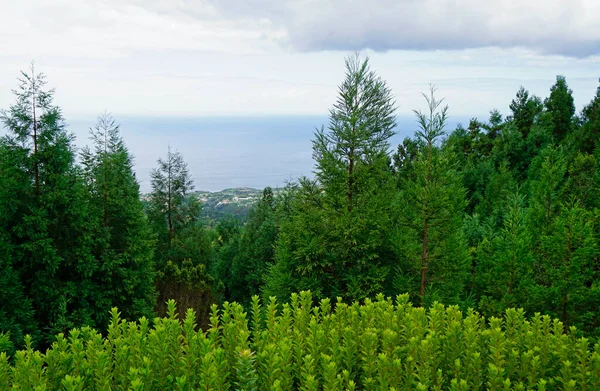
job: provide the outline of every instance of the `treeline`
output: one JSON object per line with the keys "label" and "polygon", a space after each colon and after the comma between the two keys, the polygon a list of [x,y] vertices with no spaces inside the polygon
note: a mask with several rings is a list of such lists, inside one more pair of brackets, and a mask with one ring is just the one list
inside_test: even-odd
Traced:
{"label": "treeline", "polygon": [[368,61],[353,56],[346,61],[346,75],[331,111],[328,125],[316,131],[313,142],[314,178],[302,178],[287,187],[283,195],[272,200],[267,189],[263,200],[255,209],[244,227],[225,221],[217,229],[220,233],[213,276],[224,288],[225,298],[248,304],[250,296],[257,294],[286,301],[294,291],[311,290],[317,299],[341,297],[346,301],[363,300],[382,292],[388,296],[407,292],[413,304],[429,306],[436,301],[474,309],[487,316],[500,316],[507,308],[522,307],[530,316],[537,312],[559,318],[566,327],[575,326],[584,334],[598,338],[600,327],[600,263],[598,247],[600,231],[600,89],[580,113],[576,113],[573,96],[564,77],[558,76],[545,99],[532,95],[522,86],[509,106],[511,114],[505,117],[493,109],[487,122],[473,118],[466,127],[447,130],[448,109],[433,88],[425,95],[426,111],[416,111],[416,132],[390,153],[389,138],[394,134],[394,98],[385,83],[370,70]]}
{"label": "treeline", "polygon": [[123,317],[130,320],[166,313],[166,300],[174,297],[181,308],[195,308],[202,326],[208,325],[210,303],[235,301],[249,307],[252,295],[273,296],[285,303],[295,291],[310,290],[316,300],[340,297],[347,302],[371,298],[380,293],[392,296],[406,292],[414,305],[430,306],[434,301],[474,308],[486,316],[499,315],[514,306],[560,318],[565,327],[575,326],[586,335],[595,337],[600,324],[599,195],[600,90],[580,114],[576,114],[572,94],[564,78],[559,77],[544,101],[521,88],[510,105],[511,115],[505,118],[495,109],[486,123],[473,118],[467,127],[446,132],[448,108],[436,96],[434,87],[425,96],[428,110],[417,113],[415,137],[405,139],[392,154],[389,140],[394,135],[396,106],[390,89],[370,68],[368,60],[357,56],[346,59],[346,73],[327,125],[317,130],[313,141],[314,177],[299,178],[276,197],[268,187],[243,226],[234,218],[223,220],[213,230],[202,225],[200,201],[193,194],[194,184],[182,155],[170,149],[152,173],[152,193],[142,202],[130,154],[112,117],[104,113],[91,130],[91,145],[79,152],[43,76],[31,71],[23,74],[15,93],[15,103],[0,114],[5,133],[0,142],[0,330],[9,334],[13,346],[23,346],[25,333],[31,335],[34,346],[48,346],[58,333],[84,325],[107,331],[111,308],[118,307]]}

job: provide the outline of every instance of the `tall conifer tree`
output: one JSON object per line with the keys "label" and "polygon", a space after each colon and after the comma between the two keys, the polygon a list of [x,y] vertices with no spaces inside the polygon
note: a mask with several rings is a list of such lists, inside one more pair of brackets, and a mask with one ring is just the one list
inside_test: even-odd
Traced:
{"label": "tall conifer tree", "polygon": [[536,311],[544,312],[559,318],[567,328],[574,325],[587,331],[596,331],[592,325],[597,324],[600,320],[600,314],[597,309],[600,304],[600,273],[598,267],[598,247],[594,236],[593,221],[590,213],[581,208],[577,202],[568,202],[561,207],[561,212],[553,221],[548,233],[541,238],[541,253],[538,261],[540,268],[537,274],[537,286],[532,287],[533,295],[538,301]]}
{"label": "tall conifer tree", "polygon": [[553,134],[556,144],[560,142],[572,131],[572,122],[575,111],[574,99],[572,95],[572,91],[569,87],[564,76],[557,76],[555,84],[551,88],[550,96],[545,100],[544,105],[551,116],[553,127]]}
{"label": "tall conifer tree", "polygon": [[[313,156],[315,160],[315,180],[302,178],[292,205],[293,213],[281,227],[276,253],[278,265],[271,269],[283,279],[288,275],[297,278],[294,289],[312,289],[319,297],[341,296],[356,299],[372,296],[386,288],[393,260],[391,243],[387,235],[391,222],[390,200],[393,195],[394,185],[388,152],[390,138],[394,134],[395,120],[395,105],[390,88],[370,67],[368,58],[363,60],[357,54],[346,59],[346,76],[339,89],[338,99],[330,111],[329,126],[317,130],[313,142]],[[271,286],[280,286],[281,279],[268,278]]]}
{"label": "tall conifer tree", "polygon": [[157,306],[160,314],[165,312],[167,299],[175,298],[182,308],[191,307],[200,313],[203,320],[212,298],[212,279],[208,274],[212,260],[212,246],[200,219],[201,205],[197,195],[193,193],[194,183],[181,153],[173,152],[169,148],[166,158],[158,160],[158,168],[151,172],[152,191],[150,195],[149,214],[151,225],[157,235],[157,243],[155,256],[157,275],[157,287],[159,295]]}
{"label": "tall conifer tree", "polygon": [[[466,242],[461,230],[463,213],[466,206],[465,193],[460,177],[450,159],[449,152],[441,150],[438,144],[440,137],[444,135],[447,118],[447,106],[442,106],[443,101],[435,98],[435,87],[431,86],[429,95],[424,95],[428,108],[428,112],[415,111],[419,128],[416,132],[417,139],[425,146],[416,161],[414,175],[401,182],[400,207],[398,218],[400,230],[397,243],[400,259],[400,273],[397,284],[400,289],[415,292],[411,287],[414,280],[418,281],[418,295],[421,305],[425,305],[427,292],[435,299],[445,298],[449,301],[456,301],[462,291],[468,265]],[[418,278],[413,274],[416,270],[418,274]]]}
{"label": "tall conifer tree", "polygon": [[489,316],[499,316],[508,308],[520,306],[529,308],[531,304],[529,299],[530,287],[534,283],[533,268],[534,259],[532,251],[533,238],[526,224],[526,219],[528,211],[524,204],[524,197],[518,193],[507,196],[506,206],[503,212],[502,226],[498,228],[488,224],[483,240],[477,249],[475,286],[480,310]]}
{"label": "tall conifer tree", "polygon": [[117,306],[125,318],[134,319],[144,316],[151,316],[154,304],[153,241],[140,197],[139,186],[133,171],[133,160],[120,134],[119,126],[109,114],[104,113],[99,118],[94,128],[90,129],[91,148],[85,148],[82,152],[82,160],[84,176],[89,190],[91,207],[97,218],[98,236],[99,240],[97,257],[102,262],[97,276],[99,284],[104,287],[107,318],[111,307]]}
{"label": "tall conifer tree", "polygon": [[[36,319],[47,338],[51,339],[55,332],[63,331],[72,326],[87,324],[95,326],[104,314],[98,300],[99,288],[92,279],[99,266],[92,254],[95,240],[88,225],[89,213],[84,186],[75,163],[75,152],[72,144],[73,138],[68,132],[59,107],[53,104],[53,90],[46,90],[44,74],[36,74],[33,65],[29,73],[23,73],[15,92],[16,102],[7,110],[2,112],[1,119],[8,134],[1,139],[2,154],[0,172],[11,172],[11,177],[2,175],[0,187],[6,186],[12,190],[6,192],[7,198],[0,201],[5,205],[10,205],[10,213],[4,220],[5,240],[12,245],[13,266],[20,276],[25,294],[32,302]],[[17,184],[13,178],[20,178]]]}

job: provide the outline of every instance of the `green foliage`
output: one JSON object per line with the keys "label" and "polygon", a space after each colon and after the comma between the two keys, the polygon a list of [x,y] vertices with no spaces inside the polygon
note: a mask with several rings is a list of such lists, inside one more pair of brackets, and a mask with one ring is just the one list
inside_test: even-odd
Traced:
{"label": "green foliage", "polygon": [[572,121],[575,114],[575,106],[572,91],[568,86],[564,76],[557,76],[555,84],[551,88],[549,97],[545,100],[544,105],[551,116],[553,127],[553,131],[552,133],[557,143],[563,140],[572,130]]}
{"label": "green foliage", "polygon": [[[599,272],[597,268],[598,250],[594,236],[592,216],[580,206],[576,201],[562,206],[560,213],[552,224],[548,233],[541,238],[541,256],[540,269],[537,275],[538,285],[534,288],[541,301],[540,310],[553,316],[560,318],[565,326],[575,325],[582,329],[598,323],[600,321],[597,309],[600,302]],[[585,331],[596,333],[593,327]]]}
{"label": "green foliage", "polygon": [[152,189],[148,210],[148,216],[151,226],[158,237],[155,253],[155,264],[157,275],[157,289],[159,293],[156,308],[158,314],[166,314],[166,302],[170,299],[176,299],[185,308],[194,308],[200,316],[200,321],[204,326],[207,322],[207,310],[213,301],[213,279],[207,272],[211,267],[213,252],[210,236],[200,221],[201,205],[197,197],[189,193],[195,188],[182,155],[178,152],[171,152],[169,147],[166,159],[158,159],[158,168],[152,171]]}
{"label": "green foliage", "polygon": [[[513,115],[504,120],[496,113],[487,125],[472,120],[468,130],[460,127],[450,134],[441,148],[452,151],[452,160],[464,180],[469,204],[463,230],[468,240],[472,262],[471,277],[462,294],[462,304],[475,305],[484,314],[497,316],[507,308],[518,305],[530,312],[539,312],[559,317],[568,325],[575,325],[588,336],[595,336],[598,325],[595,297],[597,286],[598,257],[597,253],[598,229],[591,216],[597,216],[598,200],[597,157],[593,137],[597,114],[595,97],[576,119],[572,93],[563,77],[559,76],[543,106],[539,98],[530,96],[522,87],[510,106]],[[481,128],[489,129],[485,143]],[[493,387],[505,387],[500,382]],[[541,388],[548,386],[540,383]]]}
{"label": "green foliage", "polygon": [[[390,89],[370,68],[368,59],[361,60],[358,55],[346,59],[346,76],[339,89],[338,99],[330,111],[329,127],[316,130],[313,142],[313,154],[316,164],[315,179],[301,178],[286,207],[288,216],[281,222],[275,253],[276,264],[269,269],[264,290],[286,300],[291,290],[311,289],[318,298],[342,296],[352,299],[370,297],[388,287],[393,255],[390,241],[386,233],[390,229],[392,218],[390,200],[393,196],[394,189],[388,154],[389,139],[394,133],[395,120],[394,113],[395,108]],[[314,356],[315,366],[320,356]],[[313,384],[308,376],[305,381]]]}
{"label": "green foliage", "polygon": [[580,117],[580,126],[575,129],[571,136],[570,144],[577,150],[584,152],[587,154],[592,154],[599,147],[600,133],[600,86],[599,86],[595,95],[591,102],[583,108]]}
{"label": "green foliage", "polygon": [[565,184],[566,164],[562,150],[548,145],[534,161],[530,170],[530,180],[529,184],[530,189],[531,219],[532,227],[541,228],[543,232],[547,232],[555,217],[560,207],[561,200],[563,199],[563,188]]}
{"label": "green foliage", "polygon": [[520,133],[526,138],[527,137],[536,117],[542,110],[542,102],[540,98],[536,96],[529,97],[529,93],[522,85],[509,106],[513,114],[512,119]]}
{"label": "green foliage", "polygon": [[[0,389],[19,389],[274,389],[519,390],[598,389],[598,357],[589,347],[599,336],[600,147],[600,90],[576,117],[573,97],[564,77],[559,76],[544,102],[521,87],[510,104],[508,117],[493,109],[487,122],[474,118],[446,134],[447,109],[431,90],[427,112],[416,111],[418,128],[413,138],[406,138],[392,156],[390,141],[395,129],[395,102],[388,85],[371,70],[369,60],[356,55],[346,59],[346,73],[326,126],[316,130],[313,142],[314,178],[302,177],[282,190],[266,188],[245,219],[221,219],[216,226],[203,215],[200,196],[210,205],[218,205],[220,197],[253,194],[254,189],[228,190],[215,197],[196,191],[182,155],[170,150],[152,174],[152,195],[141,200],[131,157],[111,116],[102,115],[91,132],[92,145],[84,150],[77,164],[74,141],[43,77],[32,70],[23,74],[15,93],[15,103],[0,113],[5,132],[0,144]],[[435,301],[476,309],[489,319],[489,326],[469,309],[464,318],[455,307],[441,308]],[[370,302],[379,294],[409,293],[393,307],[385,300]],[[528,321],[515,307],[561,319],[561,324],[537,314]],[[172,299],[198,314],[176,312]],[[253,309],[250,328],[242,308]],[[264,307],[251,296],[261,294],[268,304]],[[419,310],[406,304],[407,297],[424,308]],[[149,329],[153,308],[160,316]],[[244,197],[243,208],[254,202],[252,197]],[[361,299],[365,306],[342,304]],[[145,315],[137,324],[125,321]],[[116,305],[123,313],[108,313]],[[197,332],[197,323],[209,332]],[[222,311],[210,304],[223,303]],[[313,295],[295,293],[309,289]],[[342,297],[334,306],[329,300]]]}
{"label": "green foliage", "polygon": [[163,267],[169,259],[179,263],[188,257],[198,262],[202,249],[187,240],[190,236],[201,236],[202,230],[199,220],[201,208],[200,202],[194,195],[190,194],[194,187],[193,181],[190,175],[182,155],[178,152],[172,152],[169,147],[166,159],[158,158],[158,168],[154,169],[151,174],[152,191],[148,209],[148,215],[155,233],[159,236],[156,253],[156,263],[159,269]]}
{"label": "green foliage", "polygon": [[530,288],[533,283],[533,264],[534,258],[531,250],[533,239],[527,229],[527,215],[528,211],[524,206],[524,199],[522,195],[517,194],[508,196],[506,209],[503,214],[503,223],[498,231],[488,226],[477,248],[476,259],[476,284],[479,295],[479,308],[484,314],[497,315],[502,313],[508,308],[519,306],[526,306],[529,300]]}
{"label": "green foliage", "polygon": [[335,305],[326,300],[313,307],[311,293],[303,292],[291,296],[291,303],[279,306],[273,302],[265,309],[255,297],[253,318],[266,320],[250,325],[240,305],[225,303],[219,310],[214,306],[208,331],[196,329],[194,310],[188,310],[183,321],[177,314],[174,302],[169,301],[166,318],[155,318],[152,328],[145,317],[136,322],[125,322],[114,308],[106,338],[89,328],[73,329],[68,336],[60,335],[46,354],[33,350],[28,339],[25,349],[16,353],[13,363],[8,363],[5,355],[0,354],[0,385],[5,389],[64,389],[195,390],[199,389],[222,390],[477,390],[595,390],[600,376],[599,344],[593,350],[587,339],[575,337],[572,330],[565,334],[561,321],[537,314],[530,320],[526,320],[523,310],[507,309],[500,318],[484,318],[471,310],[464,313],[454,306],[446,307],[437,303],[427,309],[412,307],[406,295],[399,295],[395,301],[380,295],[372,302],[346,304],[339,299]]}
{"label": "green foliage", "polygon": [[[95,278],[101,267],[93,252],[96,242],[89,220],[95,219],[87,201],[86,190],[76,163],[72,135],[67,132],[60,108],[53,104],[53,90],[45,90],[45,76],[35,73],[32,65],[31,73],[22,73],[18,88],[14,92],[17,102],[1,113],[0,119],[6,131],[0,142],[0,179],[2,214],[0,232],[3,244],[0,250],[1,262],[8,272],[1,280],[10,284],[3,293],[15,294],[15,304],[22,305],[17,318],[11,303],[6,308],[8,318],[17,320],[13,328],[5,325],[6,319],[0,320],[3,330],[10,331],[15,343],[21,347],[23,330],[31,330],[34,343],[49,341],[55,333],[77,325],[102,326],[102,319],[105,308],[102,298],[103,288]],[[32,330],[31,313],[32,307],[34,320],[41,329]]]}
{"label": "green foliage", "polygon": [[38,328],[34,320],[34,313],[31,301],[25,296],[23,283],[21,281],[18,274],[14,269],[12,263],[13,259],[10,244],[3,234],[0,238],[0,271],[0,304],[0,341],[0,352],[14,353],[14,345],[18,346],[22,346],[25,334],[37,335]]}
{"label": "green foliage", "polygon": [[447,107],[441,107],[442,101],[435,98],[435,89],[432,85],[429,96],[425,95],[428,106],[428,113],[416,112],[420,130],[416,132],[418,139],[424,146],[425,151],[418,156],[414,163],[412,175],[405,177],[400,183],[398,215],[398,224],[399,228],[395,242],[400,261],[398,274],[396,278],[396,287],[399,291],[412,293],[415,298],[419,296],[421,305],[439,300],[456,303],[463,288],[468,264],[466,241],[462,231],[462,222],[463,212],[466,206],[465,193],[460,176],[453,165],[449,151],[441,149],[435,144],[443,134],[447,119]]}
{"label": "green foliage", "polygon": [[218,236],[217,259],[214,266],[214,272],[225,288],[225,295],[228,300],[236,301],[247,305],[251,297],[260,293],[264,282],[263,278],[268,267],[274,262],[275,252],[275,242],[277,235],[277,222],[278,218],[277,201],[271,188],[267,187],[258,203],[250,209],[247,221],[243,227],[238,226],[237,221],[231,219],[222,221],[217,227]]}
{"label": "green foliage", "polygon": [[110,307],[118,306],[126,319],[136,319],[142,316],[151,316],[155,300],[153,261],[153,241],[140,198],[139,187],[133,171],[133,161],[121,137],[119,127],[109,114],[104,113],[98,119],[96,126],[90,130],[90,138],[93,144],[92,148],[84,148],[82,152],[82,162],[84,177],[89,193],[91,211],[96,218],[95,222],[97,229],[95,235],[99,242],[96,250],[101,266],[96,278],[103,288],[105,293],[102,298],[95,299],[104,303],[104,320],[99,319],[99,325],[107,325]]}
{"label": "green foliage", "polygon": [[565,192],[578,201],[585,209],[592,210],[600,206],[600,189],[597,185],[600,181],[597,156],[584,153],[578,152],[570,163],[567,174],[567,180]]}

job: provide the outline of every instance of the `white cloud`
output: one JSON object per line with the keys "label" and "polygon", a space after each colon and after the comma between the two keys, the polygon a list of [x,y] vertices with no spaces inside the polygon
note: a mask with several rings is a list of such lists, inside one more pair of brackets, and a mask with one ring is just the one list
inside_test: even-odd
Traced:
{"label": "white cloud", "polygon": [[147,3],[136,0],[124,0],[84,1],[66,0],[56,1],[23,0],[3,4],[3,22],[0,26],[4,52],[14,55],[26,55],[41,56],[46,55],[97,58],[117,57],[127,55],[129,50],[174,50],[215,51],[231,53],[255,53],[261,51],[261,44],[268,44],[268,37],[272,32],[260,27],[258,22],[249,27],[241,22],[218,17],[215,10],[208,4],[201,7],[194,7],[187,12],[177,7],[182,2],[174,2],[169,12],[164,12],[168,3],[152,2]]}
{"label": "white cloud", "polygon": [[[596,89],[600,57],[574,58],[545,54],[566,47],[577,55],[588,53],[598,40],[600,26],[598,6],[587,0],[565,7],[566,2],[549,0],[542,5],[515,1],[477,2],[469,0],[408,1],[376,0],[369,1],[339,0],[108,0],[90,1],[68,0],[21,0],[3,3],[0,30],[0,108],[5,108],[14,100],[10,93],[19,71],[33,58],[57,91],[57,100],[68,117],[92,117],[106,109],[118,115],[289,114],[325,114],[334,100],[337,87],[343,76],[343,57],[349,49],[369,48],[373,67],[393,88],[402,113],[407,113],[421,101],[420,93],[431,82],[437,83],[455,114],[481,114],[494,107],[505,109],[521,84],[544,97],[557,74],[564,74],[572,87],[579,107],[589,101]],[[421,49],[414,52],[384,49]],[[494,44],[506,48],[480,48]]]}
{"label": "white cloud", "polygon": [[226,15],[232,15],[242,19],[250,17],[265,18],[286,31],[289,43],[298,50],[354,50],[367,48],[375,50],[401,49],[406,50],[462,49],[482,47],[526,48],[542,53],[582,57],[600,54],[600,3],[596,0],[548,0],[542,1],[466,0],[358,0],[213,0],[213,5]]}

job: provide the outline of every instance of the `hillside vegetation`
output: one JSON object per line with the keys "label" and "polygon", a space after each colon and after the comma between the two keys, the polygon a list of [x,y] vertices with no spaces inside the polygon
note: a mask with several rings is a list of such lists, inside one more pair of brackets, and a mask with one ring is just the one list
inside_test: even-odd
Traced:
{"label": "hillside vegetation", "polygon": [[600,344],[592,353],[587,339],[564,334],[563,323],[540,314],[526,321],[523,311],[509,310],[500,318],[485,319],[472,311],[463,314],[457,307],[435,304],[430,309],[416,308],[410,304],[407,295],[398,296],[395,302],[380,295],[375,301],[368,300],[362,305],[323,300],[313,308],[310,292],[291,295],[290,303],[279,307],[273,299],[264,309],[257,297],[253,298],[249,316],[239,304],[225,303],[222,309],[213,306],[210,326],[207,331],[197,331],[194,310],[188,310],[184,322],[178,320],[174,301],[169,303],[168,317],[156,319],[152,326],[145,317],[135,323],[122,320],[115,308],[105,338],[91,328],[74,329],[67,335],[61,335],[45,354],[28,348],[15,354],[14,366],[9,365],[5,353],[0,355],[0,388],[47,390],[218,390],[465,390],[600,390]]}
{"label": "hillside vegetation", "polygon": [[[265,188],[259,195],[234,189],[228,196],[245,207],[253,202],[246,217],[207,218],[212,205],[228,204],[198,190],[182,153],[168,148],[151,174],[151,193],[141,198],[131,156],[115,119],[105,112],[91,128],[89,145],[79,151],[44,76],[31,68],[18,79],[14,104],[0,112],[4,132],[0,142],[0,351],[6,352],[0,377],[27,390],[32,381],[48,389],[93,387],[104,389],[163,389],[167,387],[214,389],[296,389],[387,389],[581,389],[598,390],[597,353],[591,353],[600,336],[600,88],[579,113],[566,79],[558,75],[545,98],[532,95],[522,86],[503,114],[494,108],[487,119],[473,118],[465,127],[447,128],[450,109],[432,85],[415,111],[415,133],[397,146],[389,145],[396,128],[397,105],[391,89],[359,54],[346,58],[344,74],[326,124],[316,129],[313,138],[314,176],[299,178],[282,189]],[[256,312],[247,332],[242,309],[258,312],[254,295],[283,304],[276,317],[274,305],[265,310],[265,323]],[[189,307],[195,311],[200,332],[187,323],[178,325]],[[309,311],[310,304],[337,302],[330,316],[326,304]],[[173,299],[182,309],[178,318],[168,303]],[[375,297],[401,297],[396,305]],[[310,291],[313,299],[297,297],[300,291]],[[115,322],[115,306],[126,323]]]}

